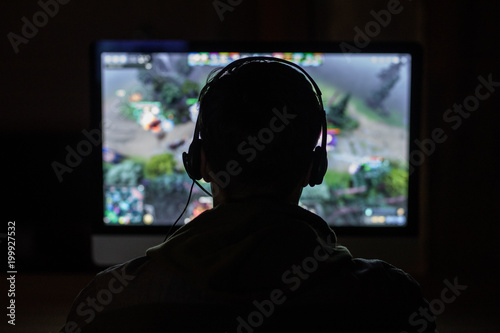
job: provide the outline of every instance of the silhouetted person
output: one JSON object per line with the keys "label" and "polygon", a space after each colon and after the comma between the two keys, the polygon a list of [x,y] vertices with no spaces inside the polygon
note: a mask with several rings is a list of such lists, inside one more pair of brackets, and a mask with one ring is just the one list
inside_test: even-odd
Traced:
{"label": "silhouetted person", "polygon": [[248,58],[236,61],[210,76],[199,97],[199,115],[193,141],[184,162],[190,178],[210,181],[214,206],[174,232],[165,242],[147,251],[146,256],[115,266],[99,274],[77,297],[68,317],[66,332],[88,331],[187,332],[287,332],[434,332],[434,319],[417,283],[406,273],[382,261],[353,258],[345,247],[337,245],[335,234],[322,218],[298,206],[303,187],[321,183],[327,167],[325,140],[317,141],[327,127],[319,90],[313,80],[294,65],[277,59]]}

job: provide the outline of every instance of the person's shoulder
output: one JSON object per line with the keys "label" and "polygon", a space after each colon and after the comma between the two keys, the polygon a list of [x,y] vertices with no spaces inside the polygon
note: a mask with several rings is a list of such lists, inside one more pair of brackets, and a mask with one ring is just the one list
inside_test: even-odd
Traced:
{"label": "person's shoulder", "polygon": [[134,280],[150,259],[146,256],[141,256],[122,263],[111,266],[103,270],[96,274],[95,278],[91,281],[87,287],[93,286],[95,288],[100,289],[108,287],[112,284],[127,286],[130,282]]}
{"label": "person's shoulder", "polygon": [[[320,323],[326,322],[337,331],[348,332],[421,333],[429,333],[434,331],[435,327],[434,319],[417,281],[408,273],[382,260],[374,259],[353,258],[326,265],[325,270],[318,270],[316,280],[314,275],[309,276],[302,289],[295,292],[300,296],[294,299],[299,305],[307,304],[310,308],[311,316]],[[429,317],[422,317],[421,312],[429,313]]]}
{"label": "person's shoulder", "polygon": [[421,297],[422,294],[420,285],[412,276],[403,270],[392,265],[380,259],[374,259],[352,258],[352,272],[356,279],[370,286],[379,286],[378,290],[386,294],[386,296],[392,293],[394,297],[411,299]]}
{"label": "person's shoulder", "polygon": [[[399,329],[408,332],[433,332],[435,328],[434,317],[430,316],[422,323],[415,320],[416,315],[429,310],[429,304],[423,296],[423,293],[420,285],[412,276],[403,270],[392,265],[382,260],[374,259],[353,258],[352,261],[352,268],[353,278],[359,281],[360,291],[363,295],[359,298],[374,306],[376,315],[374,318],[382,328],[389,327],[392,329]],[[394,323],[390,325],[387,323]]]}
{"label": "person's shoulder", "polygon": [[66,332],[75,331],[71,328],[81,328],[92,322],[98,314],[114,307],[117,296],[127,289],[140,273],[149,258],[144,256],[133,259],[123,263],[112,266],[100,272],[83,288],[75,299],[67,317],[66,325],[61,332]]}
{"label": "person's shoulder", "polygon": [[375,278],[386,279],[393,281],[400,281],[413,282],[414,280],[411,275],[407,273],[403,270],[383,260],[379,259],[370,259],[358,258],[356,257],[352,259],[354,266],[360,274]]}

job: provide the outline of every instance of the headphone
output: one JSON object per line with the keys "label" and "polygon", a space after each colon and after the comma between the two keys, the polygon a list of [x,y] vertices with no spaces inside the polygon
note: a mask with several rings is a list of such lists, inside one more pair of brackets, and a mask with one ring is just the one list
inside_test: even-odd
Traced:
{"label": "headphone", "polygon": [[[304,75],[312,86],[318,101],[318,111],[323,113],[322,120],[322,134],[321,145],[316,147],[312,153],[312,165],[309,183],[311,187],[321,184],[328,167],[328,162],[326,150],[326,139],[327,127],[326,114],[322,100],[322,94],[316,83],[306,71],[298,65],[292,62],[282,59],[263,56],[256,56],[238,59],[229,64],[217,73],[211,81],[205,86],[200,94],[199,102],[202,95],[213,83],[218,81],[223,74],[230,73],[235,69],[251,62],[275,62],[284,64],[295,69]],[[189,147],[188,152],[182,154],[183,163],[188,176],[195,182],[202,178],[201,171],[201,157],[202,141],[199,128],[200,114],[198,114],[192,142]]]}

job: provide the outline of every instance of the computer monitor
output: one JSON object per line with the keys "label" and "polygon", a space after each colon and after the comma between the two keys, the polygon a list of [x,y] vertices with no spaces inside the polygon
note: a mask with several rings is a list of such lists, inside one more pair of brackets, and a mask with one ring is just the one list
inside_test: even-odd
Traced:
{"label": "computer monitor", "polygon": [[[419,128],[421,53],[417,45],[404,43],[372,44],[362,50],[346,52],[342,43],[262,43],[242,43],[170,41],[98,41],[92,49],[92,101],[93,127],[102,130],[102,154],[99,159],[98,172],[99,191],[96,195],[96,217],[93,230],[93,257],[97,264],[111,264],[143,253],[147,247],[160,243],[174,222],[179,218],[178,226],[187,223],[203,211],[212,207],[212,198],[195,186],[189,204],[187,202],[192,182],[183,168],[182,155],[191,143],[198,112],[198,94],[212,71],[242,57],[255,56],[270,56],[285,59],[300,65],[311,75],[321,90],[327,118],[327,151],[329,166],[322,184],[304,189],[300,202],[301,206],[321,216],[340,236],[362,236],[373,237],[416,236],[418,227],[418,176],[410,157]],[[209,185],[202,182],[204,188],[209,189]],[[180,217],[186,204],[186,212]]]}

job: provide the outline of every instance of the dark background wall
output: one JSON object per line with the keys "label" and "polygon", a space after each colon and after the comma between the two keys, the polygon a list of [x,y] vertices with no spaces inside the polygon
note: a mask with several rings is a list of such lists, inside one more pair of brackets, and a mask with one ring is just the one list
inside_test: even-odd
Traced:
{"label": "dark background wall", "polygon": [[[7,186],[3,188],[1,222],[6,226],[8,220],[17,220],[17,253],[20,270],[65,272],[91,269],[88,236],[90,231],[86,195],[90,185],[84,175],[90,161],[85,161],[59,183],[51,167],[51,161],[64,159],[66,145],[74,146],[81,138],[81,131],[89,125],[89,70],[88,49],[92,40],[143,38],[218,40],[354,40],[356,27],[363,29],[373,18],[369,11],[386,9],[390,1],[352,1],[246,0],[225,13],[222,22],[211,1],[95,1],[72,0],[59,7],[57,12],[15,52],[8,38],[10,32],[20,35],[24,16],[30,20],[41,8],[36,1],[3,1],[1,5],[1,89],[0,128],[2,140],[2,170]],[[423,201],[426,205],[428,231],[429,281],[439,281],[457,276],[471,286],[477,286],[475,295],[499,296],[500,222],[498,211],[500,204],[499,158],[500,90],[499,86],[454,130],[443,118],[445,111],[475,93],[479,75],[500,82],[499,24],[500,3],[496,1],[408,1],[400,2],[401,12],[392,16],[389,24],[373,37],[374,41],[416,41],[421,43],[425,51],[423,138],[428,138],[433,128],[443,128],[449,138],[437,146],[421,169],[424,179]]]}

